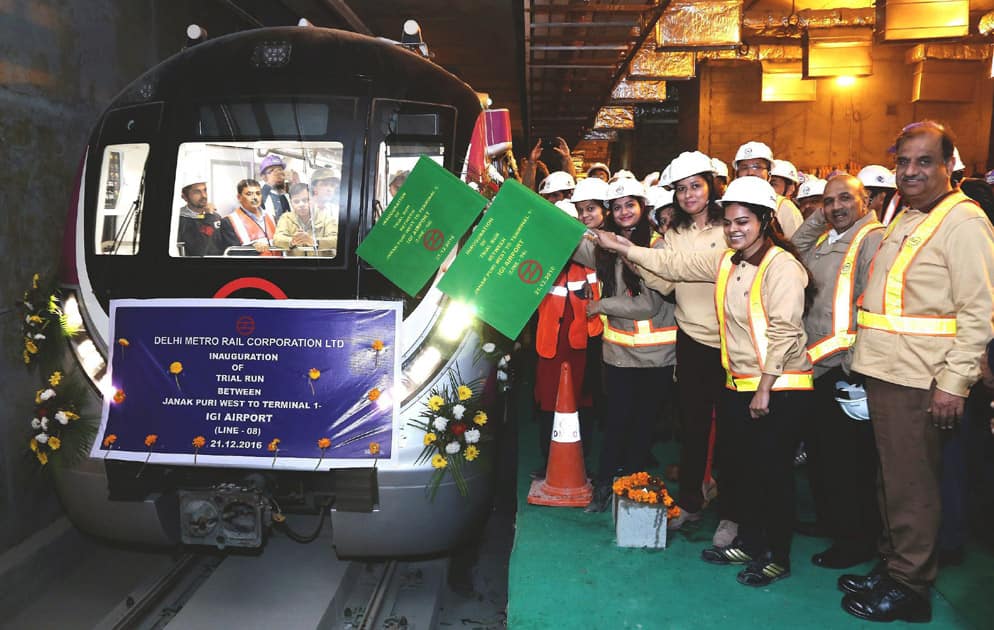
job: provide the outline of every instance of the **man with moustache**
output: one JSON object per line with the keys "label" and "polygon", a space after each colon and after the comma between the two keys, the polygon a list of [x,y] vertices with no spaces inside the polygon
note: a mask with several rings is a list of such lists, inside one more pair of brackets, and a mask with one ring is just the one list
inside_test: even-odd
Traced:
{"label": "man with moustache", "polygon": [[181,197],[187,203],[180,210],[178,241],[183,244],[183,255],[190,256],[220,255],[223,251],[220,241],[220,230],[222,218],[216,213],[214,205],[208,202],[207,186],[205,181],[195,181],[184,186],[181,191]]}
{"label": "man with moustache", "polygon": [[[749,141],[739,147],[736,153],[733,165],[737,177],[755,176],[770,182],[775,162],[773,156],[772,150],[764,143],[756,141]],[[778,192],[777,199],[776,217],[784,236],[789,239],[803,222],[803,218],[798,208],[789,198]]]}
{"label": "man with moustache", "polygon": [[251,179],[238,181],[237,188],[239,207],[222,221],[220,233],[224,249],[234,246],[251,246],[260,256],[280,256],[281,252],[272,248],[276,230],[276,225],[272,217],[261,209],[262,195],[261,187],[258,181]]}
{"label": "man with moustache", "polygon": [[802,429],[808,460],[809,477],[818,520],[833,540],[832,547],[811,557],[814,565],[832,569],[848,568],[873,558],[881,527],[874,487],[877,467],[877,456],[870,422],[847,416],[836,402],[836,383],[848,383],[859,299],[865,289],[871,263],[883,236],[883,227],[868,206],[868,194],[859,179],[843,173],[822,183],[821,207],[810,216],[794,236],[805,265],[812,273],[818,290],[804,320],[809,356],[814,367],[815,404]]}
{"label": "man with moustache", "polygon": [[880,462],[879,499],[884,532],[878,548],[884,560],[868,575],[844,575],[839,578],[843,608],[852,615],[872,621],[927,621],[931,619],[930,589],[937,576],[936,540],[941,516],[940,483],[942,439],[961,417],[970,387],[980,378],[979,361],[992,332],[994,269],[994,236],[990,223],[976,204],[951,186],[954,143],[950,133],[939,123],[924,121],[906,126],[896,140],[896,179],[905,208],[889,225],[873,262],[858,316],[858,329],[852,368],[866,377],[865,387]]}

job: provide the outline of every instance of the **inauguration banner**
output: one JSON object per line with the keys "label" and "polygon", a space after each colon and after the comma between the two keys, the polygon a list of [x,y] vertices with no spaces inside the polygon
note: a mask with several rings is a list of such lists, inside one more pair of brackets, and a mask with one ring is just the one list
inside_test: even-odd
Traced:
{"label": "inauguration banner", "polygon": [[474,306],[477,316],[511,339],[516,337],[548,291],[550,286],[561,271],[585,232],[585,226],[517,181],[506,180],[479,224],[439,283],[439,289],[451,297]]}
{"label": "inauguration banner", "polygon": [[105,392],[102,423],[90,456],[162,464],[204,465],[306,470],[372,465],[375,459],[391,461],[396,451],[394,421],[398,416],[397,388],[400,358],[399,335],[402,313],[400,302],[216,299],[111,300],[111,346],[109,370],[113,391]]}
{"label": "inauguration banner", "polygon": [[357,254],[409,295],[415,296],[444,261],[458,241],[473,223],[487,202],[486,198],[473,190],[451,173],[426,156],[422,156],[381,217],[357,249]]}

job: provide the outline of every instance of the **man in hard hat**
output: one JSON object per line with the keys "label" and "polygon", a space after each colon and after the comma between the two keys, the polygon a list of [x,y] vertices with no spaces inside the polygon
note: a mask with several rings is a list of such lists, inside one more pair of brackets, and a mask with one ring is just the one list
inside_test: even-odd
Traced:
{"label": "man in hard hat", "polygon": [[549,174],[541,183],[538,191],[539,195],[552,203],[565,199],[569,199],[576,185],[574,179],[570,174],[563,171],[556,171]]}
{"label": "man in hard hat", "polygon": [[260,176],[263,181],[262,192],[262,210],[277,219],[284,213],[291,209],[291,204],[288,193],[286,165],[282,158],[275,154],[269,154],[263,160],[260,166]]}
{"label": "man in hard hat", "polygon": [[181,191],[181,197],[186,203],[180,210],[178,241],[183,244],[183,256],[199,256],[220,255],[223,251],[220,239],[221,216],[216,213],[215,206],[208,201],[206,177],[194,176],[189,184],[185,185]]}
{"label": "man in hard hat", "polygon": [[[774,162],[772,150],[763,142],[751,141],[739,146],[733,164],[737,177],[754,176],[769,181]],[[785,236],[789,239],[803,222],[803,218],[799,210],[790,199],[778,193],[777,202],[776,217]]]}
{"label": "man in hard hat", "polygon": [[720,159],[712,157],[711,159],[713,172],[714,172],[714,180],[717,190],[717,194],[719,198],[722,196],[728,184],[729,178],[729,170],[727,164]]}
{"label": "man in hard hat", "polygon": [[[819,523],[833,539],[833,546],[811,557],[814,565],[832,569],[848,568],[872,559],[881,527],[875,492],[877,457],[871,424],[849,418],[835,401],[837,383],[850,381],[849,371],[859,299],[865,288],[871,262],[883,235],[883,227],[868,207],[868,194],[858,178],[842,173],[822,183],[821,208],[812,213],[794,235],[794,241],[815,281],[817,292],[804,318],[809,356],[814,367],[815,402],[807,416],[800,418],[808,461],[809,478]],[[809,179],[801,188],[809,185],[821,180]]]}
{"label": "man in hard hat", "polygon": [[786,160],[774,159],[772,167],[770,171],[770,184],[778,194],[789,199],[793,199],[797,191],[800,181],[797,169],[792,163]]}
{"label": "man in hard hat", "polygon": [[879,220],[883,219],[884,213],[896,191],[895,175],[890,170],[881,165],[872,164],[866,166],[860,170],[857,176],[866,189],[869,195],[869,207],[877,216]]}
{"label": "man in hard hat", "polygon": [[586,174],[588,178],[596,178],[608,183],[611,176],[610,171],[607,165],[601,162],[597,162],[589,167]]}
{"label": "man in hard hat", "polygon": [[841,601],[844,609],[857,617],[877,621],[928,621],[931,617],[930,591],[937,574],[936,538],[941,518],[940,481],[942,435],[948,434],[962,414],[969,389],[979,378],[979,360],[992,333],[994,258],[994,232],[982,211],[949,182],[954,165],[952,135],[940,124],[927,120],[906,126],[896,140],[896,183],[906,209],[891,222],[878,249],[862,300],[852,369],[866,376],[866,393],[880,461],[880,507],[885,529],[878,548],[885,560],[868,575],[843,575],[838,586],[848,593]]}
{"label": "man in hard hat", "polygon": [[823,193],[826,185],[826,181],[810,175],[800,186],[798,190],[797,199],[798,205],[803,217],[806,220],[816,213],[820,213],[823,207]]}

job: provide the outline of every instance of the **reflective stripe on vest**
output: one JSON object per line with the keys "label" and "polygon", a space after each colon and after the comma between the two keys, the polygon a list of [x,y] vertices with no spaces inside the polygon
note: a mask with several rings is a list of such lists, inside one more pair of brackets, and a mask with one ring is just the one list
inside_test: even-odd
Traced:
{"label": "reflective stripe on vest", "polygon": [[[904,289],[907,273],[913,260],[923,246],[929,242],[944,219],[955,206],[968,198],[961,193],[954,192],[937,205],[903,242],[885,281],[883,300],[883,313],[859,312],[857,318],[859,327],[881,330],[901,334],[931,336],[954,336],[956,332],[956,316],[943,316],[909,315],[904,313]],[[887,227],[884,240],[890,235],[905,214],[903,209]]]}
{"label": "reflective stripe on vest", "polygon": [[606,315],[601,315],[600,319],[603,325],[603,338],[604,342],[627,347],[645,347],[672,344],[676,342],[677,326],[655,328],[650,320],[635,321],[635,331],[627,331],[612,327]]}
{"label": "reflective stripe on vest", "polygon": [[[736,374],[731,371],[727,343],[727,330],[725,324],[725,297],[729,278],[733,267],[732,258],[735,252],[729,249],[722,258],[716,282],[715,297],[719,327],[721,363],[726,372],[726,387],[738,391],[757,391],[761,376],[743,375]],[[784,251],[781,247],[774,246],[769,249],[759,265],[749,293],[749,327],[754,348],[760,368],[765,364],[768,346],[767,331],[769,320],[762,302],[761,286],[763,277],[773,258]],[[807,372],[785,372],[775,379],[772,389],[776,391],[786,390],[813,389],[813,372]]]}
{"label": "reflective stripe on vest", "polygon": [[266,227],[265,231],[250,217],[240,208],[230,215],[231,223],[243,246],[255,241],[264,238],[268,241],[275,235],[275,224],[269,214],[263,213],[264,223]]}
{"label": "reflective stripe on vest", "polygon": [[[855,338],[855,328],[851,319],[853,292],[853,274],[856,269],[856,261],[861,243],[869,233],[883,228],[877,221],[871,221],[862,227],[854,236],[846,252],[836,281],[833,308],[833,323],[832,334],[811,344],[808,349],[809,358],[813,364],[838,352],[846,350],[851,346]],[[816,243],[817,248],[827,237],[827,233],[820,237]]]}

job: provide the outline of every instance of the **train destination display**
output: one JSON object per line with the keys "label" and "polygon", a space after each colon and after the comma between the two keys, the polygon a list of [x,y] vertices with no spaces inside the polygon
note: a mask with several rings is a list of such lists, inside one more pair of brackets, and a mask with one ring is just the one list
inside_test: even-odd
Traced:
{"label": "train destination display", "polygon": [[153,299],[111,301],[112,344],[109,368],[111,391],[105,392],[101,428],[91,453],[93,457],[148,462],[307,470],[371,464],[374,459],[390,461],[396,451],[394,423],[399,408],[395,394],[399,364],[400,303],[373,301]]}

